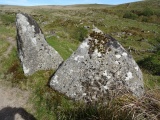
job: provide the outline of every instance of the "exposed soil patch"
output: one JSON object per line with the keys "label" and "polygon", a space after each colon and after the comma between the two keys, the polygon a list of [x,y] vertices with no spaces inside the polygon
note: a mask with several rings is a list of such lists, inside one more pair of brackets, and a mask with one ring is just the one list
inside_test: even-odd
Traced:
{"label": "exposed soil patch", "polygon": [[[25,91],[18,88],[7,86],[9,85],[4,84],[4,80],[0,80],[0,120],[35,120],[34,116],[30,114],[23,108],[31,109],[32,105],[29,104],[28,101],[31,94],[29,91]],[[14,39],[12,38],[8,38],[7,41],[8,43],[9,41],[10,45],[6,51],[3,54],[0,58],[0,59],[7,58],[8,58],[14,46],[15,47],[16,47],[16,43]]]}

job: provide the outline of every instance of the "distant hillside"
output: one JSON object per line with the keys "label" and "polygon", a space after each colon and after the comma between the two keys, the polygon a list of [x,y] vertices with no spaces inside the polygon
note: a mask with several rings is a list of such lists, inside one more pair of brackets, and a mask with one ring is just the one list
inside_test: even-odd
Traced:
{"label": "distant hillside", "polygon": [[160,0],[145,0],[137,2],[123,4],[121,5],[116,6],[115,8],[120,9],[120,8],[123,9],[125,8],[130,9],[142,9],[146,7],[150,7],[154,9],[159,9],[160,7]]}
{"label": "distant hillside", "polygon": [[97,7],[95,8],[99,7],[97,8],[106,7],[112,7],[114,5],[102,4],[78,4],[74,5],[70,5],[70,6],[75,7]]}
{"label": "distant hillside", "polygon": [[160,7],[160,0],[144,0],[142,1],[129,3],[117,5],[100,4],[83,4],[67,5],[49,5],[33,6],[24,6],[8,5],[0,5],[0,11],[1,9],[6,10],[14,10],[12,11],[19,9],[23,9],[27,8],[34,9],[41,8],[46,9],[44,8],[55,9],[84,9],[89,8],[100,9],[107,8],[123,10],[139,9],[139,10],[147,7],[154,9],[159,9]]}

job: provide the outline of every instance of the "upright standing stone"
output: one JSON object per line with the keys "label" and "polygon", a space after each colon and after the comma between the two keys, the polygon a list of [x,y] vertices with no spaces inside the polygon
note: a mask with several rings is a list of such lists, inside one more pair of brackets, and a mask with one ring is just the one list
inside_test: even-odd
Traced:
{"label": "upright standing stone", "polygon": [[84,40],[77,50],[71,55],[69,59],[66,60],[56,72],[52,78],[51,77],[50,85],[53,89],[58,91],[73,99],[78,100],[82,100],[86,102],[94,102],[100,100],[104,100],[106,101],[110,99],[112,93],[124,92],[129,91],[134,95],[138,97],[142,95],[144,90],[142,73],[138,66],[134,60],[131,55],[129,55],[125,49],[113,38],[108,35],[103,34],[103,32],[95,28],[88,38]]}
{"label": "upright standing stone", "polygon": [[16,17],[17,36],[17,40],[18,54],[23,67],[24,74],[26,75],[30,75],[39,70],[57,69],[59,65],[60,64],[61,64],[63,60],[62,58],[55,49],[50,46],[46,41],[42,32],[42,31],[36,21],[32,19],[29,15],[20,13],[18,13]]}

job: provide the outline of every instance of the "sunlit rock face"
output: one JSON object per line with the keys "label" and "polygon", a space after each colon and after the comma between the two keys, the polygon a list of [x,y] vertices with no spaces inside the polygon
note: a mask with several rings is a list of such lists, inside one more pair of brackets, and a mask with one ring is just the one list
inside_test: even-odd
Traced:
{"label": "sunlit rock face", "polygon": [[63,60],[62,58],[55,49],[48,45],[42,32],[42,31],[39,26],[34,19],[30,16],[26,14],[18,13],[16,16],[17,37],[17,41],[18,55],[20,59],[21,63],[23,67],[24,74],[27,76],[27,75],[31,75],[35,72],[39,70],[43,70],[56,69],[58,68],[59,64],[61,64]]}
{"label": "sunlit rock face", "polygon": [[51,79],[50,86],[55,90],[60,92],[73,99],[77,100],[81,100],[85,102],[91,102],[102,101],[106,102],[111,99],[114,95],[129,93],[128,92],[138,97],[142,96],[144,91],[142,73],[135,61],[122,46],[119,42],[110,36],[105,34],[101,31],[99,29],[95,28],[91,34],[85,39],[79,47],[60,67],[55,73]]}

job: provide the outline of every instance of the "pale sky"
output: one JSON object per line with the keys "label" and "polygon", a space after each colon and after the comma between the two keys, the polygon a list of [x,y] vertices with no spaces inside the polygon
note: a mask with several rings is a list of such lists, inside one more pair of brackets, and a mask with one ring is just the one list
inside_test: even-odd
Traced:
{"label": "pale sky", "polygon": [[11,5],[18,5],[27,6],[42,5],[66,5],[81,4],[96,4],[94,3],[101,4],[109,4],[113,5],[126,3],[139,1],[141,0],[0,0],[0,4]]}

